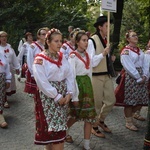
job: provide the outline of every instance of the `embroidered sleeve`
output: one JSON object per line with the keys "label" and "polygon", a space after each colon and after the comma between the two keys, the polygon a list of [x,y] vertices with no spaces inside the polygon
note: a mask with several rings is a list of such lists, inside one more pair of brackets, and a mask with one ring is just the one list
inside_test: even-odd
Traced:
{"label": "embroidered sleeve", "polygon": [[123,50],[121,53],[121,55],[129,55],[129,50],[125,49],[127,50]]}
{"label": "embroidered sleeve", "polygon": [[37,64],[42,65],[43,63],[43,59],[36,58],[34,61],[34,64]]}

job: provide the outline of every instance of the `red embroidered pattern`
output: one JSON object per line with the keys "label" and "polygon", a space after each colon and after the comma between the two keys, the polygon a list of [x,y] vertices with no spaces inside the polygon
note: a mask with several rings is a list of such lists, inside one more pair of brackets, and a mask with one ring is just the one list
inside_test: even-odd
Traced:
{"label": "red embroidered pattern", "polygon": [[43,51],[42,47],[36,42],[32,42],[42,51]]}
{"label": "red embroidered pattern", "polygon": [[70,44],[66,42],[67,46],[68,45],[74,52],[75,50]]}
{"label": "red embroidered pattern", "polygon": [[3,51],[6,53],[9,53],[9,49],[7,49]]}
{"label": "red embroidered pattern", "polygon": [[59,58],[58,56],[58,61],[56,61],[43,54],[37,54],[36,57],[39,56],[47,60],[52,63],[57,65],[59,68],[62,64],[61,60],[62,62],[62,57],[63,55],[60,51],[58,54]]}
{"label": "red embroidered pattern", "polygon": [[86,61],[81,57],[79,53],[75,52],[71,52],[70,55],[73,54],[74,54],[85,64],[85,68],[88,69],[89,69],[90,61],[89,56],[87,52],[85,52],[86,57]]}
{"label": "red embroidered pattern", "polygon": [[129,45],[125,46],[121,51],[123,51],[123,49],[127,49],[126,48],[138,54],[139,56],[140,54],[140,49],[137,47],[132,47]]}
{"label": "red embroidered pattern", "polygon": [[3,66],[4,65],[1,61],[0,59],[0,66]]}

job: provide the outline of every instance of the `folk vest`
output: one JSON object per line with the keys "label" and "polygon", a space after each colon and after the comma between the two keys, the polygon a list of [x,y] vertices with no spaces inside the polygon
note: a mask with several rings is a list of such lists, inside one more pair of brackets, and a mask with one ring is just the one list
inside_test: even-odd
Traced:
{"label": "folk vest", "polygon": [[[96,67],[93,67],[93,69],[92,74],[95,75],[102,75],[109,74],[108,71],[107,62],[106,55]],[[95,54],[97,55],[103,52],[104,50],[104,46],[103,46],[101,41],[99,37],[97,36],[99,35],[94,34],[96,35],[94,35],[91,37],[94,41],[96,46],[95,49],[96,47]]]}

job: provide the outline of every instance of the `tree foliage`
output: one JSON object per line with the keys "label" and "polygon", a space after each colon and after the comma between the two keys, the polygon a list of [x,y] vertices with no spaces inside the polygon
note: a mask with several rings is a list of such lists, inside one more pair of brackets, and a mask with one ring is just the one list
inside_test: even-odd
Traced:
{"label": "tree foliage", "polygon": [[16,50],[20,39],[25,31],[29,31],[33,33],[36,37],[36,31],[40,28],[46,26],[50,28],[55,27],[60,29],[65,36],[68,31],[67,32],[67,28],[70,24],[76,27],[80,27],[86,29],[86,24],[88,20],[86,16],[87,8],[87,2],[84,0],[61,0],[56,1],[50,0],[27,0],[29,1],[23,0],[6,0],[0,2],[0,25],[1,23],[0,29],[5,31],[9,34],[9,38],[8,40],[11,45],[12,45]]}
{"label": "tree foliage", "polygon": [[[0,3],[0,30],[5,30],[9,35],[9,42],[16,50],[20,39],[25,31],[31,31],[36,37],[36,31],[40,28],[46,26],[50,28],[54,27],[58,28],[62,31],[64,36],[68,33],[67,28],[70,25],[94,32],[95,28],[94,29],[93,25],[96,19],[100,14],[100,10],[101,0],[59,0],[55,1],[51,0],[27,0],[29,1],[23,0],[2,0]],[[137,31],[140,36],[140,41],[143,46],[148,41],[150,29],[149,31],[149,27],[150,16],[149,13],[150,7],[149,0],[124,0],[123,18],[121,26],[121,32],[118,22],[114,27],[113,37],[113,41],[123,43],[124,35],[127,29],[131,28]],[[112,17],[117,18],[117,16],[122,14],[111,14]],[[123,0],[118,0],[118,4],[119,4],[118,8],[121,8],[119,3]],[[121,21],[116,19],[115,21]]]}

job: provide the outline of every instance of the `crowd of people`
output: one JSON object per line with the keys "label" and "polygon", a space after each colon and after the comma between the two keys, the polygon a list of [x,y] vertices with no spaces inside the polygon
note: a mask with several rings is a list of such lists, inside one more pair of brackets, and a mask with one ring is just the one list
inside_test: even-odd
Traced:
{"label": "crowd of people", "polygon": [[[25,77],[25,83],[24,92],[25,92],[33,96],[35,104],[35,118],[36,122],[34,143],[36,144],[45,145],[44,150],[64,150],[64,142],[72,143],[74,141],[72,136],[69,131],[75,122],[80,121],[84,121],[84,137],[83,150],[91,150],[90,145],[90,138],[92,134],[100,138],[105,138],[104,132],[112,133],[112,129],[106,125],[105,120],[113,108],[113,106],[123,106],[124,108],[125,127],[132,131],[138,131],[137,125],[133,122],[133,118],[143,121],[146,120],[139,114],[143,106],[148,106],[150,94],[150,40],[149,40],[144,53],[138,46],[138,36],[136,32],[131,30],[126,33],[126,39],[127,43],[120,53],[120,59],[123,67],[121,71],[121,77],[120,81],[115,89],[112,80],[110,63],[115,61],[115,58],[110,56],[110,47],[107,41],[107,30],[108,24],[106,16],[99,16],[94,24],[95,29],[95,33],[91,35],[91,33],[69,25],[68,30],[69,34],[67,39],[64,40],[60,30],[54,28],[50,29],[46,27],[40,28],[37,32],[37,40],[33,42],[33,35],[30,31],[26,33],[24,39],[19,42],[19,53],[17,57],[14,50],[7,42],[7,38],[8,34],[4,31],[0,31],[0,127],[5,129],[8,125],[3,114],[3,108],[10,108],[7,98],[11,95],[16,93],[15,73],[18,75],[18,81]],[[144,142],[144,147],[150,147],[150,118],[148,120],[147,131]],[[150,107],[148,112],[150,117]]]}

